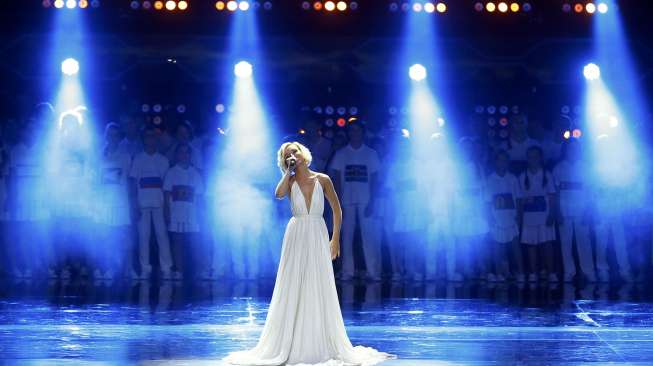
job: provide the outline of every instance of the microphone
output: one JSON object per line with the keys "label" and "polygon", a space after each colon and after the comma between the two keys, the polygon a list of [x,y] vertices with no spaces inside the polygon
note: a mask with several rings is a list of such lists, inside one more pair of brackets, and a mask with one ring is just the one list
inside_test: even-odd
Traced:
{"label": "microphone", "polygon": [[294,157],[289,159],[288,166],[292,175],[294,175],[294,169],[296,165],[296,159]]}

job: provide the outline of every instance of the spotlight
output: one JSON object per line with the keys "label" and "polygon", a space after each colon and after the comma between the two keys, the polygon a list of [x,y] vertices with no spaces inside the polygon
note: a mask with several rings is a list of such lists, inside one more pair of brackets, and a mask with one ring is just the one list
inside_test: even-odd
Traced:
{"label": "spotlight", "polygon": [[349,8],[354,11],[358,9],[358,3],[354,1],[349,4]]}
{"label": "spotlight", "polygon": [[610,127],[615,128],[619,125],[619,120],[614,116],[609,116],[608,118],[608,122],[610,126]]}
{"label": "spotlight", "polygon": [[481,2],[477,2],[474,6],[475,10],[478,12],[482,12],[484,8],[484,6]]}
{"label": "spotlight", "polygon": [[264,1],[263,8],[267,11],[271,10],[273,6],[271,2],[270,1],[266,1],[265,3]]}
{"label": "spotlight", "polygon": [[571,132],[568,130],[566,130],[563,134],[564,139],[569,139],[571,136]]}
{"label": "spotlight", "polygon": [[140,3],[137,1],[133,1],[130,3],[130,7],[134,10],[136,10],[140,7]]}
{"label": "spotlight", "polygon": [[524,3],[522,7],[523,11],[526,12],[530,12],[532,9],[532,5],[529,3]]}
{"label": "spotlight", "polygon": [[181,0],[183,1],[179,1],[178,5],[178,9],[183,11],[187,9],[188,7],[188,3],[189,2]]}
{"label": "spotlight", "polygon": [[584,67],[583,72],[584,75],[587,80],[594,80],[599,79],[601,75],[599,66],[593,63],[590,63]]}
{"label": "spotlight", "polygon": [[598,12],[604,14],[608,12],[608,5],[605,3],[600,3],[597,7]]}
{"label": "spotlight", "polygon": [[242,78],[247,78],[251,76],[252,74],[252,65],[246,61],[239,61],[234,67],[234,72],[237,77]]}
{"label": "spotlight", "polygon": [[324,6],[325,10],[329,11],[333,11],[335,8],[335,3],[332,1],[328,1],[324,3]]}
{"label": "spotlight", "polygon": [[221,11],[225,9],[225,3],[222,1],[217,1],[215,4],[216,9],[219,11]]}
{"label": "spotlight", "polygon": [[515,13],[519,11],[520,9],[520,5],[517,3],[512,3],[510,6],[512,12],[516,12]]}
{"label": "spotlight", "polygon": [[215,108],[216,112],[221,114],[222,113],[225,111],[225,107],[224,105],[219,103],[220,104],[217,104]]}
{"label": "spotlight", "polygon": [[496,5],[492,2],[488,2],[486,5],[486,10],[489,12],[494,12],[496,9]]}
{"label": "spotlight", "polygon": [[142,8],[146,10],[149,10],[152,6],[151,2],[149,1],[144,1],[142,4]]}
{"label": "spotlight", "polygon": [[390,3],[389,7],[389,11],[394,12],[396,12],[398,10],[399,6],[398,4],[393,2],[394,3]]}
{"label": "spotlight", "polygon": [[154,7],[156,10],[160,10],[163,9],[164,5],[162,1],[155,1],[154,3]]}
{"label": "spotlight", "polygon": [[344,127],[346,124],[346,120],[343,118],[338,118],[336,122],[339,127]]}
{"label": "spotlight", "polygon": [[581,137],[582,135],[582,131],[579,129],[574,129],[572,132],[572,136],[577,139]]}
{"label": "spotlight", "polygon": [[414,3],[412,7],[413,11],[416,12],[421,12],[423,8],[422,4],[420,3]]}
{"label": "spotlight", "polygon": [[412,80],[419,81],[426,79],[427,73],[426,69],[423,65],[419,64],[413,64],[409,69],[409,76]]}
{"label": "spotlight", "polygon": [[153,110],[155,113],[159,113],[161,112],[163,107],[162,106],[161,104],[156,104],[153,106]]}
{"label": "spotlight", "polygon": [[563,4],[562,8],[563,12],[567,13],[571,12],[572,7],[571,6],[570,4],[566,3],[564,4]]}
{"label": "spotlight", "polygon": [[503,127],[506,127],[507,126],[509,122],[507,118],[505,117],[501,117],[499,120],[499,124]]}
{"label": "spotlight", "polygon": [[318,11],[322,9],[323,6],[321,2],[318,1],[313,4],[313,6],[314,10]]}
{"label": "spotlight", "polygon": [[429,2],[424,4],[424,11],[428,13],[433,13],[435,10],[435,5],[432,3]]}
{"label": "spotlight", "polygon": [[86,9],[88,6],[88,1],[86,0],[80,0],[78,6],[82,9]]}
{"label": "spotlight", "polygon": [[64,5],[64,1],[62,0],[55,0],[54,5],[54,7],[60,9],[61,7],[62,9]]}
{"label": "spotlight", "polygon": [[67,0],[66,3],[66,7],[69,9],[73,9],[77,6],[77,2],[74,0]]}
{"label": "spotlight", "polygon": [[584,10],[584,6],[580,3],[576,3],[574,7],[574,10],[576,13],[580,13]]}
{"label": "spotlight", "polygon": [[503,13],[507,12],[508,10],[508,5],[506,3],[502,2],[498,4],[498,10]]}
{"label": "spotlight", "polygon": [[226,6],[229,11],[236,11],[238,8],[238,4],[237,2],[232,0],[232,1],[227,2],[227,4]]}
{"label": "spotlight", "polygon": [[596,5],[593,3],[587,3],[586,5],[586,9],[587,13],[592,14],[594,14],[596,11]]}
{"label": "spotlight", "polygon": [[42,1],[42,5],[44,8],[48,8],[52,5],[50,0],[44,0]]}
{"label": "spotlight", "polygon": [[337,9],[340,11],[345,11],[347,8],[347,3],[346,3],[343,1],[339,1],[337,4]]}
{"label": "spotlight", "polygon": [[92,0],[91,3],[91,7],[94,8],[98,8],[100,5],[100,0]]}
{"label": "spotlight", "polygon": [[401,10],[405,12],[409,11],[410,9],[410,4],[406,2],[401,5]]}
{"label": "spotlight", "polygon": [[250,5],[248,1],[241,1],[238,6],[241,11],[247,11],[250,7]]}
{"label": "spotlight", "polygon": [[171,0],[167,0],[169,1],[166,1],[165,6],[167,10],[171,11],[175,10],[177,5],[176,5],[175,1]]}
{"label": "spotlight", "polygon": [[302,4],[302,9],[305,10],[309,10],[311,6],[309,2],[308,1],[304,1]]}
{"label": "spotlight", "polygon": [[447,7],[445,3],[438,3],[436,7],[437,11],[440,13],[445,13],[447,11]]}
{"label": "spotlight", "polygon": [[72,58],[67,58],[62,62],[61,67],[61,71],[66,75],[71,76],[77,74],[79,71],[79,65],[78,61]]}

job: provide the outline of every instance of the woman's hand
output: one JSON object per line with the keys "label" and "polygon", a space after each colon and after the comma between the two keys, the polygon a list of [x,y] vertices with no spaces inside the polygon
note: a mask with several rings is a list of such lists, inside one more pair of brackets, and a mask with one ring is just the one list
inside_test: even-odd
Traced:
{"label": "woman's hand", "polygon": [[334,260],[339,256],[340,252],[340,244],[338,239],[332,239],[330,243],[330,245],[331,259]]}

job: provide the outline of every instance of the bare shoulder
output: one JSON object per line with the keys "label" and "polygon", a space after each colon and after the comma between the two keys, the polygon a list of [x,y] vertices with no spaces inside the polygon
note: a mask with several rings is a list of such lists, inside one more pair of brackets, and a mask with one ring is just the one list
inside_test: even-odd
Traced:
{"label": "bare shoulder", "polygon": [[332,184],[331,179],[327,174],[316,172],[317,179],[319,180],[319,181],[323,186]]}

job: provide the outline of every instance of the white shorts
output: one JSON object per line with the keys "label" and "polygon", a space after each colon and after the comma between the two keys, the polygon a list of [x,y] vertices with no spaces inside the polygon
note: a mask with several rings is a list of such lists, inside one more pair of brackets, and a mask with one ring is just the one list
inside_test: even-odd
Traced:
{"label": "white shorts", "polygon": [[521,243],[529,245],[536,245],[556,240],[555,230],[555,226],[539,225],[536,226],[523,226],[521,234]]}

